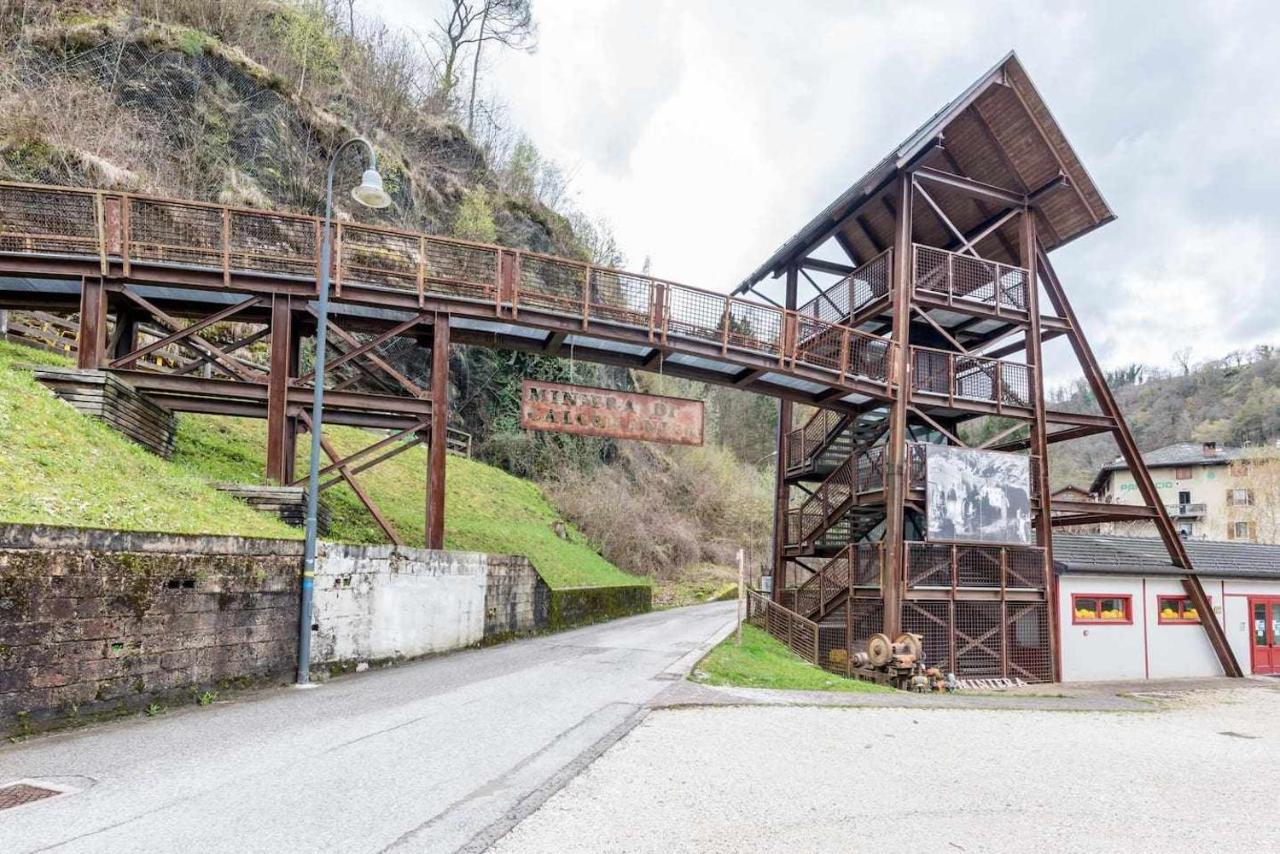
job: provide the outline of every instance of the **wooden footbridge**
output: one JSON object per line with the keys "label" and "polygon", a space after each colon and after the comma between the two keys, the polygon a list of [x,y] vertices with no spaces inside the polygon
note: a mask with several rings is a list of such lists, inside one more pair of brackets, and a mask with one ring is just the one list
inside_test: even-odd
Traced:
{"label": "wooden footbridge", "polygon": [[[327,483],[348,482],[394,542],[399,537],[360,488],[354,475],[421,442],[428,445],[427,545],[442,547],[450,342],[522,350],[664,373],[781,398],[773,600],[751,614],[817,663],[837,669],[872,631],[925,633],[929,658],[967,676],[1054,678],[1056,633],[1051,528],[1128,519],[1155,521],[1226,673],[1238,675],[1237,665],[1047,255],[1114,217],[1016,57],[1010,53],[788,241],[731,295],[563,258],[348,221],[335,225],[326,419],[387,431],[361,451],[342,457],[325,441]],[[268,477],[295,483],[294,452],[315,378],[305,370],[303,342],[313,336],[323,223],[312,217],[99,190],[0,183],[0,307],[77,314],[78,367],[110,372],[168,410],[266,418]],[[965,445],[965,423],[988,415],[1011,421],[979,447],[1030,456],[1035,544],[990,546],[925,540],[924,465],[929,445]],[[1048,489],[1048,445],[1099,433],[1113,435],[1137,481],[1143,503],[1134,506],[1052,501]],[[1095,414],[1052,411],[1045,405],[1041,344],[1062,335],[1070,344],[1101,407]],[[431,349],[430,383],[423,387],[384,358],[382,348],[392,342]],[[234,341],[211,340],[210,328],[231,322],[239,332]],[[804,424],[792,422],[796,402],[819,408]],[[784,277],[781,293],[769,294],[768,278]],[[802,277],[813,295],[800,301]]]}

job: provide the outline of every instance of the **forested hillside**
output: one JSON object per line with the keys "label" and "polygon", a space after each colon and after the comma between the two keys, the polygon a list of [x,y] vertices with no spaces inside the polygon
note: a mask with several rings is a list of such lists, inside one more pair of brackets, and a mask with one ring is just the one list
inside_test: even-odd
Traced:
{"label": "forested hillside", "polygon": [[[394,204],[387,211],[363,211],[338,194],[338,216],[586,259],[616,267],[626,262],[606,224],[577,209],[565,174],[505,120],[500,107],[476,96],[475,75],[484,73],[475,51],[526,49],[537,43],[536,23],[527,0],[498,0],[460,5],[440,2],[440,18],[431,32],[412,32],[367,14],[357,0],[0,0],[0,179],[127,190],[310,214],[321,213],[325,170],[334,147],[352,135],[366,135],[379,150],[379,166]],[[769,533],[764,467],[771,464],[775,403],[728,390],[666,384],[665,390],[708,398],[708,448],[621,448],[615,443],[518,430],[519,381],[527,377],[631,388],[639,381],[627,372],[530,354],[455,347],[451,357],[454,422],[474,434],[477,456],[517,475],[541,481],[608,559],[629,570],[669,574],[690,563],[725,560],[738,545],[762,552]],[[381,354],[414,379],[425,377],[425,354],[408,342],[393,342]],[[353,184],[362,165],[354,155],[339,169],[338,185]],[[213,341],[234,339],[234,323],[208,330]]]}
{"label": "forested hillside", "polygon": [[[1185,354],[1175,355],[1176,368],[1166,369],[1135,365],[1109,371],[1106,376],[1141,448],[1147,450],[1180,441],[1213,441],[1228,445],[1259,444],[1280,439],[1280,350],[1266,346],[1200,363],[1191,363]],[[1115,445],[1108,437],[1093,437],[1053,446],[1052,471],[1055,487],[1073,483],[1086,489],[1099,467],[1116,456]],[[1083,381],[1051,393],[1053,407],[1074,411],[1093,411],[1096,401]]]}

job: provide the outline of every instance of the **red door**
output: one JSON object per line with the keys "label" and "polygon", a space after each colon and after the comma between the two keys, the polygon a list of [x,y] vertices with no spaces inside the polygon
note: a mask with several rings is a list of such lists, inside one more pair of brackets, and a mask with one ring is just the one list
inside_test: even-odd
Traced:
{"label": "red door", "polygon": [[1280,598],[1249,599],[1252,636],[1252,669],[1254,674],[1280,674]]}

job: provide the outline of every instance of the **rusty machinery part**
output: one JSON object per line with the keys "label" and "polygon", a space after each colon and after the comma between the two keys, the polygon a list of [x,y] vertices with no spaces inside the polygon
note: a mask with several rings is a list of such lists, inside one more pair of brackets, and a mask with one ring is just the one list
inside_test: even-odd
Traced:
{"label": "rusty machinery part", "polygon": [[869,638],[867,644],[867,654],[870,664],[875,667],[883,667],[889,664],[892,659],[893,653],[892,645],[889,638],[884,633],[876,633]]}
{"label": "rusty machinery part", "polygon": [[894,642],[894,653],[901,655],[909,655],[916,661],[923,661],[923,636],[918,634],[908,633],[902,633]]}
{"label": "rusty machinery part", "polygon": [[852,667],[859,668],[867,668],[870,664],[870,657],[867,652],[863,651],[854,652],[850,662]]}

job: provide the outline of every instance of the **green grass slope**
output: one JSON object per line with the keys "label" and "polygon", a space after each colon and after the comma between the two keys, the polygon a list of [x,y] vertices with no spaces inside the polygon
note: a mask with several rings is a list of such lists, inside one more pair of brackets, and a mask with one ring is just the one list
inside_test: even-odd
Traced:
{"label": "green grass slope", "polygon": [[[594,552],[582,534],[562,520],[536,485],[475,461],[450,455],[447,459],[446,520],[446,548],[528,556],[552,587],[601,586],[647,583],[646,579],[626,574]],[[257,483],[263,481],[265,437],[265,423],[259,420],[192,416],[180,418],[174,464],[196,476],[215,482]],[[358,475],[359,482],[404,540],[419,547],[424,543],[426,452],[420,445]],[[330,539],[348,542],[386,542],[382,532],[349,487],[343,484],[325,491],[324,499],[331,512]],[[326,427],[324,432],[340,453],[349,454],[375,441],[378,436],[355,428]],[[296,469],[305,473],[308,448],[303,440]]]}
{"label": "green grass slope", "polygon": [[298,531],[210,488],[201,477],[152,455],[103,424],[82,416],[37,383],[30,373],[15,366],[23,364],[67,364],[64,358],[0,340],[0,496],[0,521],[184,533],[231,534],[258,537],[297,538]]}
{"label": "green grass slope", "polygon": [[[0,521],[175,532],[298,538],[301,532],[216,491],[211,483],[263,483],[266,424],[260,420],[204,416],[180,416],[175,455],[169,462],[153,456],[103,424],[76,413],[17,366],[24,364],[68,364],[66,358],[0,340],[0,484]],[[605,586],[648,582],[623,572],[596,553],[580,532],[563,522],[536,485],[478,462],[449,455],[446,502],[446,548],[528,556],[552,587]],[[409,545],[424,544],[426,452],[419,446],[358,475],[360,483]],[[332,523],[328,539],[360,543],[386,542],[384,534],[346,484],[324,492]],[[324,430],[340,453],[350,453],[376,440],[376,435],[358,429],[335,427]],[[301,443],[298,471],[306,471],[306,442]]]}
{"label": "green grass slope", "polygon": [[785,645],[764,631],[747,623],[743,627],[741,647],[732,634],[713,649],[695,667],[690,677],[692,681],[711,685],[796,690],[847,692],[891,692],[891,688],[830,673],[804,661]]}

